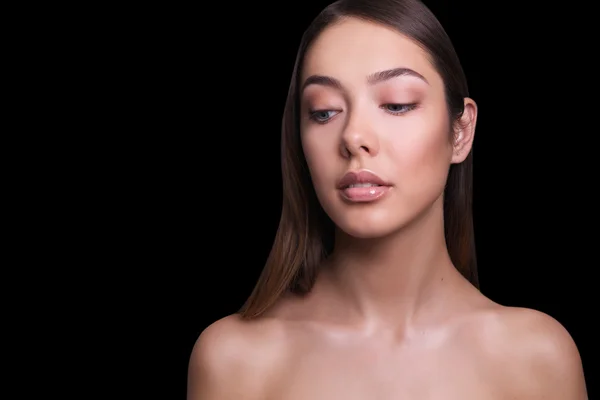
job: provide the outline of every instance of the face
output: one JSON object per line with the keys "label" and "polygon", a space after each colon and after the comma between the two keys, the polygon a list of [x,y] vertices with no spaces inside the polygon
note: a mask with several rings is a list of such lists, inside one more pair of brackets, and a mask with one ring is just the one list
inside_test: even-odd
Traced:
{"label": "face", "polygon": [[444,93],[443,81],[430,62],[427,53],[410,39],[387,27],[355,19],[347,19],[326,29],[312,45],[306,55],[301,78],[301,137],[303,149],[318,198],[323,208],[338,227],[350,235],[363,238],[382,236],[399,229],[436,204],[440,204],[450,164],[464,160],[470,149],[472,135],[468,131],[452,134]]}

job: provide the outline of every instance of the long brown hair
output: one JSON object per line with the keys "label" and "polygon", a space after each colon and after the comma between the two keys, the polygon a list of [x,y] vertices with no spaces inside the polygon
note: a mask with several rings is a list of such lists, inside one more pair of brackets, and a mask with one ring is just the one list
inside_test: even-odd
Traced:
{"label": "long brown hair", "polygon": [[[315,280],[320,263],[332,250],[334,230],[333,223],[325,213],[317,200],[301,146],[299,127],[299,81],[305,53],[311,44],[324,29],[344,17],[354,17],[388,26],[409,37],[427,51],[434,66],[444,81],[446,99],[450,121],[456,123],[464,111],[464,98],[468,96],[467,81],[453,45],[442,26],[430,10],[420,0],[340,0],[328,6],[315,18],[302,37],[293,72],[283,116],[281,149],[283,185],[283,200],[281,218],[272,249],[253,292],[240,310],[240,314],[246,318],[257,317],[268,309],[287,291],[301,294],[309,292]],[[474,285],[478,288],[472,213],[472,152],[462,163],[451,165],[444,194],[444,225],[446,241],[451,260],[459,271]]]}

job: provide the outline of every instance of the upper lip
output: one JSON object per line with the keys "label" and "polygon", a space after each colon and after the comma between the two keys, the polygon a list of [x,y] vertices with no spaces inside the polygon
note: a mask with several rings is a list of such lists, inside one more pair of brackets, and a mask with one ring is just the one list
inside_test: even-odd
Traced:
{"label": "upper lip", "polygon": [[382,186],[392,186],[374,173],[366,170],[361,171],[350,171],[346,173],[338,183],[338,189],[344,189],[353,184],[366,183],[376,184]]}

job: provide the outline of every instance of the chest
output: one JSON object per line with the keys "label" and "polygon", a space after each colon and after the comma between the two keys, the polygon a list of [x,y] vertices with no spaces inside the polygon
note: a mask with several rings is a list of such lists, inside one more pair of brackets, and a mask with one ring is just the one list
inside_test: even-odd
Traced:
{"label": "chest", "polygon": [[446,348],[414,348],[385,351],[378,349],[318,349],[299,353],[283,367],[277,381],[274,398],[281,400],[333,400],[337,399],[352,400],[366,399],[371,400],[447,400],[492,399],[499,397],[491,383],[492,378],[484,366],[477,362],[477,359],[450,346]]}

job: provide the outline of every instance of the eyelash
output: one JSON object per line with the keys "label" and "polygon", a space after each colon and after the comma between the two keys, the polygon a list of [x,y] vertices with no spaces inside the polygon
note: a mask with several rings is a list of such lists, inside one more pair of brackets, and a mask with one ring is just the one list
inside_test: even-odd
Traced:
{"label": "eyelash", "polygon": [[[415,109],[417,105],[416,103],[410,104],[405,104],[389,103],[381,106],[386,112],[396,116],[404,114]],[[329,122],[333,117],[329,117],[329,118],[325,120],[321,120],[316,117],[318,113],[327,113],[332,112],[337,110],[309,110],[309,118],[315,122],[319,124],[325,124]],[[402,107],[402,111],[392,111],[387,108],[390,106]]]}

